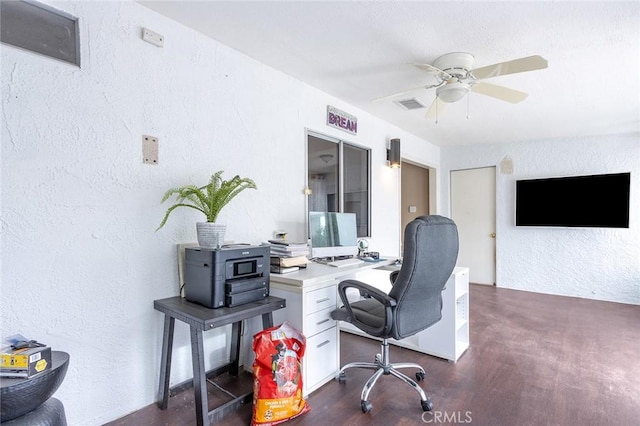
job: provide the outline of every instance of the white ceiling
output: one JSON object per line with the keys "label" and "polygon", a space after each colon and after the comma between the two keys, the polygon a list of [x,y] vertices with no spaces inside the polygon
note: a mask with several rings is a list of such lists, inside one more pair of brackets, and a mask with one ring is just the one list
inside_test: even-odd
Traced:
{"label": "white ceiling", "polygon": [[[467,145],[481,143],[505,143],[526,140],[640,132],[640,2],[507,2],[353,1],[331,2],[294,1],[223,2],[219,1],[142,1],[145,6],[199,31],[255,59],[341,99],[437,145]],[[412,64],[431,63],[442,54],[461,51],[475,55],[475,68],[532,55],[542,55],[550,63],[547,69],[492,78],[485,81],[530,93],[522,103],[512,104],[474,93],[458,103],[450,104],[439,115],[438,123],[425,117],[426,109],[407,111],[392,101],[414,97],[429,106],[435,97],[435,89],[421,89],[384,101],[372,102],[373,99],[432,82],[434,78]]]}

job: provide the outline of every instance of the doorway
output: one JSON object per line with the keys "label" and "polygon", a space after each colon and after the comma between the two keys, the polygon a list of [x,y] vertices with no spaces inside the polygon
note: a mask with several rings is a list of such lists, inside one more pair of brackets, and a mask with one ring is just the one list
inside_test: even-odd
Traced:
{"label": "doorway", "polygon": [[495,231],[496,181],[496,167],[486,167],[482,168],[451,171],[450,175],[451,189],[451,216],[458,228],[460,246],[457,265],[469,267],[469,281],[474,283],[492,285],[496,285],[496,235]]}
{"label": "doorway", "polygon": [[430,178],[433,169],[415,164],[402,161],[401,166],[401,198],[400,202],[401,210],[401,222],[400,226],[401,252],[402,253],[404,241],[404,230],[407,224],[417,217],[429,214],[436,207],[430,189],[435,180]]}

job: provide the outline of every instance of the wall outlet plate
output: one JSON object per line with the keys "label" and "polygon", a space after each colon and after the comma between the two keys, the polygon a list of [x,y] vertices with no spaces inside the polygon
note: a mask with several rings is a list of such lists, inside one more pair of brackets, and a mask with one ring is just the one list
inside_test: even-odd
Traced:
{"label": "wall outlet plate", "polygon": [[145,164],[158,165],[158,138],[153,136],[143,135],[142,138],[143,163]]}
{"label": "wall outlet plate", "polygon": [[160,34],[153,31],[147,28],[143,28],[143,30],[142,39],[158,47],[163,47],[164,45],[164,37]]}

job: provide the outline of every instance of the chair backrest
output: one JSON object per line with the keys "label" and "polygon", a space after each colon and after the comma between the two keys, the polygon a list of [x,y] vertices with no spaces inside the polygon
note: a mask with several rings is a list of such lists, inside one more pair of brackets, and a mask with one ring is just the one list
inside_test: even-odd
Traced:
{"label": "chair backrest", "polygon": [[401,269],[389,294],[397,303],[394,313],[394,322],[392,334],[395,339],[407,337],[433,325],[441,319],[442,301],[441,292],[452,273],[456,263],[459,245],[457,227],[451,219],[436,215],[417,217],[405,227],[403,261]]}

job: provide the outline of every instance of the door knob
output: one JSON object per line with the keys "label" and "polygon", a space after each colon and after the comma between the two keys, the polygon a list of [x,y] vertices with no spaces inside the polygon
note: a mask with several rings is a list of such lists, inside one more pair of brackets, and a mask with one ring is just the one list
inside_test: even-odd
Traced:
{"label": "door knob", "polygon": [[496,238],[496,233],[494,232],[495,233],[491,233],[490,236],[492,238]]}

